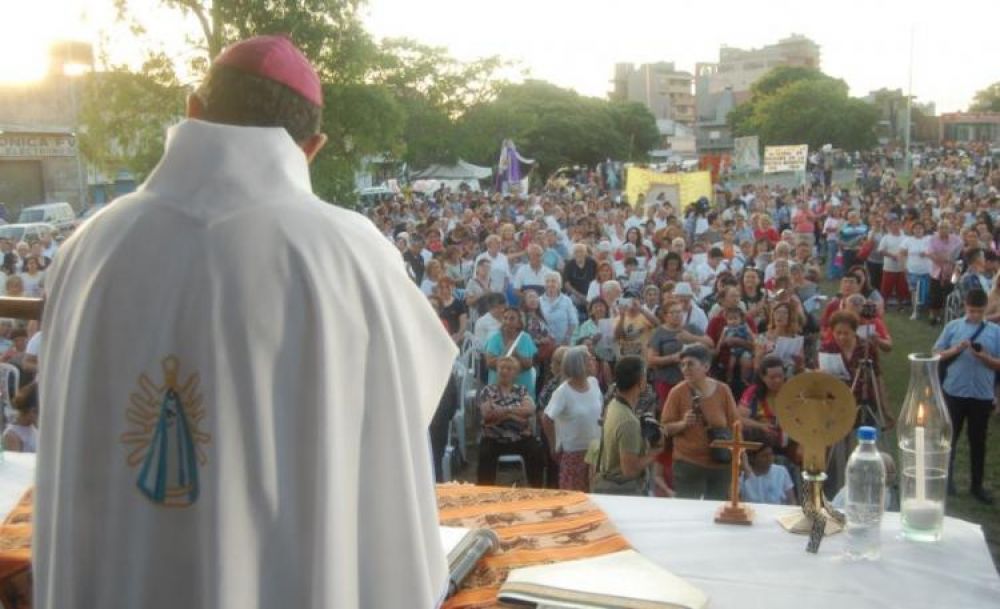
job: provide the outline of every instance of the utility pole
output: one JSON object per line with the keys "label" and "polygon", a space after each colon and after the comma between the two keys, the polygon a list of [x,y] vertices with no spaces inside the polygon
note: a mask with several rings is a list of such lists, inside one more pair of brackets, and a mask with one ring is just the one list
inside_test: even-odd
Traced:
{"label": "utility pole", "polygon": [[913,63],[914,33],[914,29],[911,24],[911,34],[909,60],[907,101],[906,106],[906,127],[904,135],[905,156],[904,157],[904,172],[910,174],[912,170],[912,158],[910,148],[912,124],[911,126],[912,87]]}

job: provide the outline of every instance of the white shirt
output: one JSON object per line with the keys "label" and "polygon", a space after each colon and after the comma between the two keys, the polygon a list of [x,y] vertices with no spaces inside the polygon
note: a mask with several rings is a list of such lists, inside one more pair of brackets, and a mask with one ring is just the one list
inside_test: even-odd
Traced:
{"label": "white shirt", "polygon": [[42,342],[39,390],[44,400],[39,452],[33,549],[36,609],[63,609],[68,607],[231,609],[274,607],[436,607],[446,589],[447,567],[440,540],[427,429],[451,372],[457,349],[425,298],[407,276],[400,255],[362,215],[323,202],[312,193],[306,157],[283,129],[235,127],[187,120],[170,129],[162,160],[138,191],[115,200],[98,221],[84,224],[64,243],[51,270],[43,332],[60,339]]}
{"label": "white shirt", "polygon": [[19,276],[21,277],[24,288],[24,295],[27,297],[40,297],[42,294],[42,286],[45,276],[45,271],[39,271],[33,276],[23,271]]}
{"label": "white shirt", "polygon": [[587,450],[592,440],[597,439],[600,433],[598,422],[602,409],[602,396],[599,384],[596,378],[588,377],[588,391],[580,392],[570,386],[569,382],[565,381],[554,391],[544,412],[547,417],[554,421],[556,434],[556,451],[575,452]]}
{"label": "white shirt", "polygon": [[695,273],[700,289],[699,299],[703,299],[714,291],[714,285],[716,277],[722,272],[728,270],[728,263],[724,259],[713,269],[708,262],[699,265],[694,268]]}
{"label": "white shirt", "polygon": [[[903,243],[906,238],[905,235],[899,234],[900,235],[887,234],[881,238],[878,248],[880,252],[898,256],[903,248]],[[891,259],[888,255],[884,257],[883,268],[884,272],[900,272],[904,270],[902,261]]]}
{"label": "white shirt", "polygon": [[708,322],[708,318],[704,311],[696,304],[692,302],[691,305],[691,309],[686,315],[685,325],[692,325],[697,328],[703,333],[707,330]]}
{"label": "white shirt", "polygon": [[540,264],[538,269],[533,269],[530,264],[522,264],[518,269],[514,277],[513,284],[516,289],[520,290],[527,286],[538,286],[544,288],[546,276],[554,271],[543,264]]}
{"label": "white shirt", "polygon": [[21,452],[26,453],[33,453],[37,452],[38,442],[38,430],[34,425],[28,426],[11,423],[9,423],[3,433],[4,440],[8,436],[16,436],[21,442]]}
{"label": "white shirt", "polygon": [[479,349],[483,349],[489,338],[495,333],[501,329],[501,322],[493,317],[491,313],[487,312],[476,320],[474,327],[474,335]]}
{"label": "white shirt", "polygon": [[633,228],[641,228],[645,225],[646,221],[645,217],[639,216],[633,216],[628,217],[625,222],[625,226],[626,230]]}
{"label": "white shirt", "polygon": [[745,501],[753,503],[776,504],[783,504],[788,491],[795,487],[787,469],[783,465],[773,464],[765,475],[745,474],[741,476],[740,487],[741,498]]}
{"label": "white shirt", "polygon": [[491,261],[490,280],[490,291],[501,293],[505,291],[507,283],[510,277],[510,269],[508,260],[505,254],[500,252],[494,257],[487,252],[484,252],[476,258],[476,265],[478,265],[479,260],[485,258]]}
{"label": "white shirt", "polygon": [[28,342],[25,348],[25,353],[28,355],[38,356],[42,343],[43,331],[37,331]]}
{"label": "white shirt", "polygon": [[926,235],[920,238],[913,236],[906,237],[901,248],[907,251],[906,266],[906,272],[921,275],[931,273],[933,263],[931,259],[925,255],[921,257],[921,254],[927,254],[932,236]]}

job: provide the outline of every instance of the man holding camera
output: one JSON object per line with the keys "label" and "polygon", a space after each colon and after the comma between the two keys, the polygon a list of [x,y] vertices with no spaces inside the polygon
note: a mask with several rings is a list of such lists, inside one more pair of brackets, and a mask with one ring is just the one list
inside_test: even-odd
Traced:
{"label": "man holding camera", "polygon": [[594,493],[620,495],[644,495],[646,490],[646,470],[657,458],[663,450],[662,442],[657,441],[651,450],[643,433],[643,426],[635,411],[640,395],[646,386],[646,371],[644,362],[640,357],[627,356],[620,359],[615,367],[616,393],[606,408],[596,461],[596,469],[592,489]]}
{"label": "man holding camera", "polygon": [[949,494],[956,494],[953,473],[955,453],[963,425],[968,421],[968,438],[970,454],[971,476],[970,493],[979,501],[988,505],[993,505],[993,498],[983,485],[987,428],[993,405],[996,371],[1000,370],[1000,326],[983,319],[988,298],[984,290],[970,290],[965,297],[965,316],[946,325],[934,347],[934,352],[940,355],[943,363],[948,364],[943,385],[944,394],[953,426],[953,430],[949,468]]}

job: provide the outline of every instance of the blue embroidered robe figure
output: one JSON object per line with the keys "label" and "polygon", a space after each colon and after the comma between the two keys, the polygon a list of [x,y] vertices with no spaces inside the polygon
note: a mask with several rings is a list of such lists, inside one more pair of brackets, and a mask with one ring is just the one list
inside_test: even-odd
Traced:
{"label": "blue embroidered robe figure", "polygon": [[179,360],[172,356],[163,360],[164,384],[159,387],[145,374],[140,377],[140,393],[133,393],[131,397],[132,407],[127,410],[128,420],[141,428],[121,436],[125,444],[136,444],[128,459],[130,466],[141,463],[136,484],[142,493],[155,504],[172,507],[184,507],[192,504],[197,500],[199,492],[199,465],[204,464],[207,459],[200,446],[208,442],[210,436],[199,431],[197,425],[204,416],[197,391],[199,379],[197,374],[191,375],[182,387],[178,382]]}

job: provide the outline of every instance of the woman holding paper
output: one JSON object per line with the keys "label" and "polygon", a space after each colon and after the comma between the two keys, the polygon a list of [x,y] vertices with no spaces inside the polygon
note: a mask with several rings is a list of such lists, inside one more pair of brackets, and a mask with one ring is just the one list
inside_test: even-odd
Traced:
{"label": "woman holding paper", "polygon": [[[849,311],[838,311],[829,319],[833,334],[833,339],[823,344],[819,356],[819,367],[821,371],[835,376],[850,387],[861,361],[865,358],[868,351],[866,342],[859,338],[857,332],[860,324],[857,315]],[[828,462],[826,488],[827,492],[832,495],[844,485],[847,459],[853,447],[853,443],[849,436],[833,446]],[[878,362],[874,355],[876,350],[871,350],[873,365],[877,379],[879,372]],[[855,388],[855,399],[860,401],[863,382],[859,382]]]}
{"label": "woman holding paper", "polygon": [[[848,310],[836,312],[831,318],[832,339],[823,343],[819,356],[819,370],[835,375],[850,386],[861,364],[865,359],[870,358],[875,378],[874,388],[882,405],[888,404],[885,387],[881,374],[879,351],[874,345],[879,344],[882,339],[873,334],[871,339],[860,336],[859,330],[863,327],[858,315]],[[867,401],[869,407],[874,409],[876,405],[866,398],[866,379],[863,379],[853,387],[855,398],[860,406]],[[879,413],[884,419],[887,426],[893,425],[891,415],[884,411]]]}
{"label": "woman holding paper", "polygon": [[801,331],[800,318],[793,310],[792,305],[788,303],[778,303],[772,308],[767,331],[758,335],[755,341],[754,358],[754,368],[758,369],[766,356],[774,355],[784,363],[786,372],[789,376],[803,371],[805,367],[804,346],[804,338]]}

